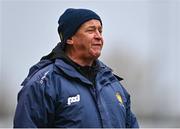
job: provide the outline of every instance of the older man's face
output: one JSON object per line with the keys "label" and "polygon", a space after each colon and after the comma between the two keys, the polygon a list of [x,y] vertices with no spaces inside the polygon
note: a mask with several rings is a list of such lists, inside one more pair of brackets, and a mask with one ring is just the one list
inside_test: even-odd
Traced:
{"label": "older man's face", "polygon": [[100,21],[98,20],[93,19],[88,21],[83,24],[82,25],[71,39],[73,47],[74,53],[77,57],[91,59],[96,59],[100,56],[103,45],[102,28]]}

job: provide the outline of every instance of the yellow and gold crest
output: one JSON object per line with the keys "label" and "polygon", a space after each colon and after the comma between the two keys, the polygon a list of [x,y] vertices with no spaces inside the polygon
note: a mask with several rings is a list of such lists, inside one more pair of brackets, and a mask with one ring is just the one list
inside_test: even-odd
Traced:
{"label": "yellow and gold crest", "polygon": [[123,101],[121,96],[119,92],[116,92],[116,97],[121,104],[123,104]]}

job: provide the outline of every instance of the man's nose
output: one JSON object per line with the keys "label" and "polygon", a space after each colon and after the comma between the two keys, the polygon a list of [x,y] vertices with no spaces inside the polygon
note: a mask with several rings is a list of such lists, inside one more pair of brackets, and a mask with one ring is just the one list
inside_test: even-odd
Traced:
{"label": "man's nose", "polygon": [[102,39],[102,34],[101,31],[100,33],[98,29],[95,34],[95,38],[100,39]]}

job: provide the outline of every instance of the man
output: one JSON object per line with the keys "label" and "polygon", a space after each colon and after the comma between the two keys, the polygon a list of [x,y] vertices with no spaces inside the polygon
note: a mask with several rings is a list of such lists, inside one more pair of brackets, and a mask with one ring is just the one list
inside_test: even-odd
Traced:
{"label": "man", "polygon": [[58,31],[61,41],[52,51],[49,55],[43,57],[40,62],[35,65],[31,68],[28,76],[22,84],[24,86],[18,95],[18,103],[14,119],[14,127],[20,128],[21,127],[32,127],[40,128],[45,127],[76,128],[124,128],[139,127],[136,118],[131,111],[130,104],[130,96],[120,83],[121,78],[113,74],[111,69],[97,59],[100,56],[103,45],[102,28],[102,22],[99,16],[93,11],[86,9],[75,9],[69,8],[61,16],[58,22],[59,24]]}

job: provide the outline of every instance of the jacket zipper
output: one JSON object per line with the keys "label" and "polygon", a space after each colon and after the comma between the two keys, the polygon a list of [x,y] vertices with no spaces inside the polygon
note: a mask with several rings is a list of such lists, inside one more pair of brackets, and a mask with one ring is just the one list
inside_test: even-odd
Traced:
{"label": "jacket zipper", "polygon": [[100,122],[101,127],[103,128],[103,124],[101,115],[99,110],[98,101],[97,103],[98,99],[97,101],[98,97],[97,91],[94,84],[90,87],[90,91],[92,95],[95,102],[95,105],[97,109],[99,118],[98,118]]}

